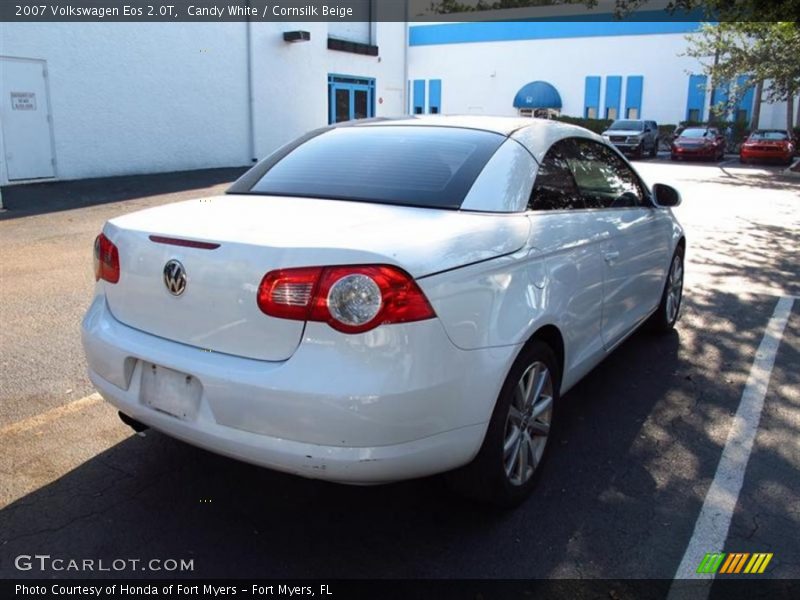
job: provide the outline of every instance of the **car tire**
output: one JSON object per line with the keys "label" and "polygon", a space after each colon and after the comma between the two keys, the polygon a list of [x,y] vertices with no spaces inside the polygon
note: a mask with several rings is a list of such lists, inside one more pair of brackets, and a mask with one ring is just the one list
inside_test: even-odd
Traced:
{"label": "car tire", "polygon": [[649,156],[651,157],[649,158],[655,158],[657,157],[658,149],[658,142],[656,139],[653,143]]}
{"label": "car tire", "polygon": [[[552,349],[544,343],[535,339],[523,349],[511,368],[498,397],[481,449],[471,463],[446,475],[450,488],[458,494],[473,500],[503,508],[513,508],[526,499],[536,487],[553,438],[558,408],[561,377],[558,362]],[[527,400],[522,394],[526,389],[530,390]],[[541,391],[535,396],[536,388]]]}
{"label": "car tire", "polygon": [[749,162],[749,160],[745,158],[740,156],[740,160],[739,158],[741,164],[748,164]]}
{"label": "car tire", "polygon": [[684,248],[679,245],[672,258],[664,286],[660,303],[657,310],[650,319],[650,325],[652,330],[659,333],[665,333],[671,331],[679,318],[682,304],[684,271]]}
{"label": "car tire", "polygon": [[672,154],[670,156],[670,160],[673,161],[677,161],[678,159],[678,157],[676,155]]}

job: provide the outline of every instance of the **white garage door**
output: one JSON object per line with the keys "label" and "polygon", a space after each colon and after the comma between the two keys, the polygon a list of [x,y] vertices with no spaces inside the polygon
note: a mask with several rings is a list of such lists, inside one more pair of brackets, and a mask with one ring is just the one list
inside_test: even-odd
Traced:
{"label": "white garage door", "polygon": [[3,144],[8,180],[14,180],[49,178],[54,177],[54,157],[52,145],[46,79],[45,61],[8,58],[0,58],[0,67],[2,96],[0,96],[0,121],[2,125]]}

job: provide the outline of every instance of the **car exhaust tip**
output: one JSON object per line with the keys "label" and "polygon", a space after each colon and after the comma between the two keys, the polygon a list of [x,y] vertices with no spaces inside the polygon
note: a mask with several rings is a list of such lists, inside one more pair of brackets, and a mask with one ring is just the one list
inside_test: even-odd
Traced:
{"label": "car exhaust tip", "polygon": [[120,411],[118,414],[121,421],[133,429],[137,433],[142,433],[150,427],[140,422],[125,414]]}

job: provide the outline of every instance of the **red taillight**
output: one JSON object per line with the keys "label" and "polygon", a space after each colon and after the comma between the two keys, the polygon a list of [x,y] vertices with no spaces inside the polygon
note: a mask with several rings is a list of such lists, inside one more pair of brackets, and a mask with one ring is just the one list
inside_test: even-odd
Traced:
{"label": "red taillight", "polygon": [[362,333],[384,324],[411,322],[433,318],[435,314],[426,297],[410,275],[397,267],[385,265],[364,265],[358,266],[312,267],[285,269],[269,272],[263,279],[258,290],[257,301],[259,308],[267,315],[289,319],[325,322],[335,329],[347,333]]}
{"label": "red taillight", "polygon": [[118,249],[102,232],[95,240],[94,245],[94,262],[95,276],[96,280],[102,279],[110,283],[118,283],[120,275],[120,269]]}

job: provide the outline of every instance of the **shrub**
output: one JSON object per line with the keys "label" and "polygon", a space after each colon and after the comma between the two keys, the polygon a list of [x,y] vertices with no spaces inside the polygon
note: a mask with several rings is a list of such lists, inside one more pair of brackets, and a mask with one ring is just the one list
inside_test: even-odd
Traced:
{"label": "shrub", "polygon": [[609,119],[592,119],[560,115],[554,119],[558,121],[582,127],[599,134],[607,130],[613,121]]}

